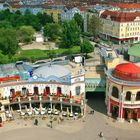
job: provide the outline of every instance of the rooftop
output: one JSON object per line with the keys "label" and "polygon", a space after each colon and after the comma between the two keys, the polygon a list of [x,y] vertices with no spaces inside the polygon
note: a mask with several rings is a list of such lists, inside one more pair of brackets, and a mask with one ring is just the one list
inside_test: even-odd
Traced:
{"label": "rooftop", "polygon": [[35,70],[34,69],[34,73],[33,71],[34,75],[39,76],[37,77],[42,77],[46,78],[50,76],[62,77],[67,75],[70,74],[70,71],[66,68],[63,66],[59,65],[55,65],[49,64],[50,65],[46,65],[42,67],[38,68]]}
{"label": "rooftop", "polygon": [[140,67],[139,66],[134,64],[135,63],[124,63],[117,65],[114,70],[113,75],[118,78],[123,80],[130,81],[140,81]]}
{"label": "rooftop", "polygon": [[140,8],[140,4],[138,3],[117,3],[119,2],[116,3],[115,2],[111,3],[112,6],[116,6],[122,9],[126,9],[127,7],[127,9],[136,8]]}
{"label": "rooftop", "polygon": [[128,54],[133,56],[140,57],[140,44],[136,44],[136,45],[128,49]]}
{"label": "rooftop", "polygon": [[112,11],[106,10],[101,14],[101,18],[110,19],[113,21],[122,22],[130,22],[135,20],[139,20],[140,16],[140,12],[128,12],[116,11]]}

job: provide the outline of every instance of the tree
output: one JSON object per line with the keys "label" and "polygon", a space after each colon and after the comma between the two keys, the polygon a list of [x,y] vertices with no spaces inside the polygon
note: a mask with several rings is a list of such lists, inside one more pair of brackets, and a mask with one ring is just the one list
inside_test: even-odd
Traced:
{"label": "tree", "polygon": [[35,31],[32,26],[21,26],[17,32],[18,36],[18,41],[24,43],[29,43],[33,40],[33,36],[35,32]]}
{"label": "tree", "polygon": [[81,31],[83,31],[83,26],[84,22],[83,18],[79,13],[75,13],[74,15],[74,19],[79,27],[80,27]]}
{"label": "tree", "polygon": [[10,56],[16,53],[16,52],[18,48],[17,35],[15,30],[11,29],[2,29],[4,28],[0,29],[0,49],[4,55],[9,55]]}
{"label": "tree", "polygon": [[55,40],[60,37],[60,36],[62,32],[61,26],[57,23],[49,23],[45,25],[44,30],[44,36],[46,36],[50,38],[51,40]]}
{"label": "tree", "polygon": [[0,22],[0,28],[13,28],[10,22],[6,21],[7,20],[3,20],[1,21]]}
{"label": "tree", "polygon": [[0,49],[0,56],[1,60],[0,58],[0,64],[3,64],[8,63],[8,59],[9,60],[7,55],[2,54],[2,51]]}
{"label": "tree", "polygon": [[44,13],[42,14],[43,13],[38,13],[37,16],[41,25],[44,26],[47,24],[45,23],[53,23],[54,22],[52,16],[48,15]]}
{"label": "tree", "polygon": [[80,45],[81,41],[80,43],[80,29],[75,21],[76,20],[73,20],[69,21],[64,21],[62,29],[62,33],[63,33],[61,36],[61,42],[60,47],[67,48],[68,48],[78,45],[76,46]]}
{"label": "tree", "polygon": [[97,37],[99,34],[101,27],[101,22],[99,18],[93,15],[89,21],[89,26],[88,31],[95,37]]}
{"label": "tree", "polygon": [[93,51],[94,49],[93,45],[91,44],[89,40],[85,39],[84,39],[81,45],[81,53],[86,53],[86,57],[87,57],[87,53],[89,53]]}

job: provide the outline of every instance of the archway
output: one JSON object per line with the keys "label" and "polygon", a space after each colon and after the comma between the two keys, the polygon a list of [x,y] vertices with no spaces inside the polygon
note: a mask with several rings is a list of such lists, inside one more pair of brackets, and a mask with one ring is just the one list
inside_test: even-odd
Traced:
{"label": "archway", "polygon": [[119,107],[118,106],[114,106],[113,104],[112,109],[112,117],[116,119],[118,116],[119,111]]}
{"label": "archway", "polygon": [[119,91],[117,87],[113,86],[112,91],[112,96],[116,98],[119,98]]}
{"label": "archway", "polygon": [[38,87],[34,87],[34,94],[37,95],[39,94]]}
{"label": "archway", "polygon": [[61,87],[57,87],[57,96],[60,96],[62,94],[61,91]]}
{"label": "archway", "polygon": [[46,94],[50,94],[50,87],[47,86],[45,89],[46,89]]}
{"label": "archway", "polygon": [[15,89],[10,89],[10,96],[13,98],[17,97],[16,96]]}

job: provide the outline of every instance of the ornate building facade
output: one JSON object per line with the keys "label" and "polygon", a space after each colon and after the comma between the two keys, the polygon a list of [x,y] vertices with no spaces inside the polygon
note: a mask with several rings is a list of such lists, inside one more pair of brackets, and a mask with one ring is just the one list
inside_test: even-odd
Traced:
{"label": "ornate building facade", "polygon": [[107,71],[107,76],[106,95],[106,99],[107,109],[108,115],[121,121],[127,120],[131,122],[134,120],[138,121],[139,123],[140,119],[140,67],[135,64],[131,63],[124,63],[116,66],[115,69],[111,69]]}
{"label": "ornate building facade", "polygon": [[[26,78],[22,78],[20,74],[16,73],[16,75],[12,76],[12,75],[0,78],[1,83],[0,86],[0,101],[2,105],[1,110],[2,111],[10,110],[11,106],[14,110],[20,110],[21,112],[22,107],[25,108],[25,105],[32,113],[32,111],[35,107],[40,109],[45,108],[49,108],[54,111],[55,106],[59,111],[63,111],[63,109],[67,107],[71,114],[73,114],[73,108],[76,107],[78,108],[80,114],[83,115],[84,111],[85,93],[85,72],[82,66],[75,66],[75,68],[71,65],[67,65],[67,68],[61,65],[58,65],[49,64],[27,71],[28,75]],[[3,113],[2,117],[4,121],[5,119],[6,121],[5,114],[6,113]],[[21,70],[25,64],[21,64],[20,66]],[[73,67],[72,69],[70,68]],[[20,70],[19,73],[21,72]]]}

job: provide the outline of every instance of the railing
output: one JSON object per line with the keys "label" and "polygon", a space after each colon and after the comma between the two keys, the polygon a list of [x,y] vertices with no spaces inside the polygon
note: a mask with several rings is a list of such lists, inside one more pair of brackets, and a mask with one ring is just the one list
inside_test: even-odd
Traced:
{"label": "railing", "polygon": [[140,82],[138,81],[139,82],[131,81],[125,81],[117,78],[112,75],[113,70],[111,69],[112,70],[108,70],[106,73],[109,79],[111,79],[113,81],[117,82],[119,84],[125,85],[136,86],[140,86]]}
{"label": "railing", "polygon": [[55,103],[59,103],[71,105],[81,106],[83,101],[84,102],[86,101],[83,99],[77,99],[71,98],[68,96],[62,96],[52,95],[54,96],[48,95],[45,96],[41,95],[29,95],[31,96],[26,96],[16,97],[12,98],[12,97],[0,100],[0,103],[2,100],[2,104],[7,105],[12,104],[25,103],[32,102],[30,103],[37,102],[41,102],[43,103],[45,102],[52,103],[50,102]]}

